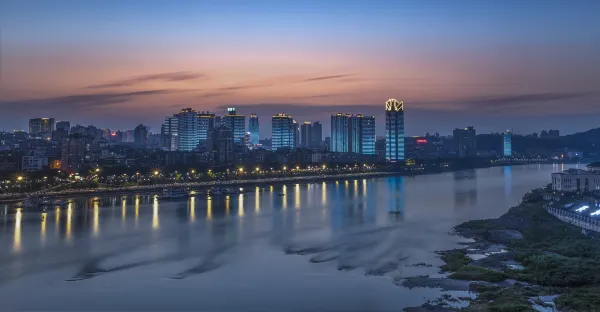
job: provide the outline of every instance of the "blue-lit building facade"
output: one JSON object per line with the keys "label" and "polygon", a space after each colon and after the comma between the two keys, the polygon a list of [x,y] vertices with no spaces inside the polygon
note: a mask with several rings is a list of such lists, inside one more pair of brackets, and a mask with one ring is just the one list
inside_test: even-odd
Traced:
{"label": "blue-lit building facade", "polygon": [[296,147],[297,125],[291,116],[284,114],[278,114],[272,117],[272,131],[271,140],[272,138],[271,146],[273,151],[286,148],[293,149]]}
{"label": "blue-lit building facade", "polygon": [[214,123],[215,119],[215,115],[211,113],[207,112],[202,112],[197,115],[199,124],[198,127],[199,135],[198,133],[199,139],[199,144],[204,144],[208,138],[209,136],[210,131],[212,131],[215,125]]}
{"label": "blue-lit building facade", "polygon": [[352,115],[348,114],[339,113],[331,115],[331,126],[330,149],[331,152],[341,152],[345,153],[350,152],[351,136],[351,127],[350,129]]}
{"label": "blue-lit building facade", "polygon": [[178,114],[174,115],[177,120],[177,135],[176,139],[178,140],[177,149],[179,151],[191,151],[195,149],[200,142],[200,125],[198,121],[198,113],[194,110],[190,108],[186,108],[181,110]]}
{"label": "blue-lit building facade", "polygon": [[222,120],[223,125],[231,129],[233,133],[234,143],[239,144],[245,144],[244,140],[246,132],[245,129],[245,116],[237,113],[235,108],[227,108],[227,115],[224,116]]}
{"label": "blue-lit building facade", "polygon": [[507,131],[504,132],[503,137],[503,156],[512,156],[512,136],[511,132],[507,130]]}
{"label": "blue-lit building facade", "polygon": [[393,162],[404,161],[405,150],[404,147],[404,115],[403,102],[399,102],[394,99],[389,99],[385,104],[385,120],[386,142],[386,161]]}
{"label": "blue-lit building facade", "polygon": [[375,142],[376,138],[375,131],[375,116],[365,116],[361,114],[357,115],[352,117],[350,122],[350,126],[352,130],[350,135],[351,143],[351,152],[360,154],[369,155],[376,155],[375,146]]}
{"label": "blue-lit building facade", "polygon": [[258,116],[255,114],[251,114],[249,118],[248,129],[249,127],[250,139],[250,144],[253,145],[259,144],[259,123]]}

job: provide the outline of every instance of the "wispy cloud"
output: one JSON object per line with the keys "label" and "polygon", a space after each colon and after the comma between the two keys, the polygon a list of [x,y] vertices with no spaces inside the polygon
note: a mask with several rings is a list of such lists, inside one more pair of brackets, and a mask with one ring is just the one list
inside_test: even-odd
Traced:
{"label": "wispy cloud", "polygon": [[340,79],[348,77],[353,76],[353,74],[340,74],[336,75],[322,76],[307,78],[299,82],[309,82],[327,80],[333,80]]}
{"label": "wispy cloud", "polygon": [[309,77],[287,76],[273,77],[260,81],[252,82],[245,84],[241,84],[237,85],[220,87],[211,89],[209,93],[197,96],[200,98],[215,97],[233,93],[236,91],[263,88],[276,86],[306,83],[329,80],[338,80],[342,81],[348,77],[355,76],[355,74],[339,74],[335,75],[321,76]]}
{"label": "wispy cloud", "polygon": [[147,96],[168,94],[173,93],[190,91],[192,90],[164,89],[149,90],[130,92],[108,92],[88,94],[81,94],[47,98],[4,101],[0,101],[0,108],[7,109],[18,107],[33,111],[37,109],[86,109],[109,106],[115,104],[127,102],[138,97]]}
{"label": "wispy cloud", "polygon": [[170,82],[174,82],[199,79],[208,77],[204,74],[200,73],[180,71],[181,72],[176,72],[156,74],[138,76],[122,80],[120,80],[104,84],[94,85],[86,87],[86,89],[91,89],[114,88],[121,87],[130,86],[146,82],[155,81]]}

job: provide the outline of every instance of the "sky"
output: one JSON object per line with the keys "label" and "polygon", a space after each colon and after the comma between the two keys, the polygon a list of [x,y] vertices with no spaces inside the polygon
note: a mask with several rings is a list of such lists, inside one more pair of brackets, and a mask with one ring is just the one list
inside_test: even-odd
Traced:
{"label": "sky", "polygon": [[594,0],[302,0],[271,1],[263,0],[126,0],[0,0],[0,130],[26,129],[29,117],[52,117],[81,125],[93,124],[101,128],[132,129],[142,122],[158,132],[163,119],[185,107],[224,114],[227,107],[234,107],[243,114],[259,114],[261,137],[270,137],[270,117],[277,113],[287,113],[299,121],[322,121],[326,136],[329,131],[329,115],[335,112],[373,114],[378,121],[377,134],[384,134],[384,103],[389,97],[404,101],[406,134],[413,135],[438,132],[446,135],[457,127],[472,125],[481,133],[511,129],[517,133],[528,133],[553,128],[569,133],[600,127],[600,1]]}

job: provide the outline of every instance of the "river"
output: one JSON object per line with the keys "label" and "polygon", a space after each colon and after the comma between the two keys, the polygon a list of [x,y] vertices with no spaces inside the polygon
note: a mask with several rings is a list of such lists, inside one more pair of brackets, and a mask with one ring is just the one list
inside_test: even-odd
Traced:
{"label": "river", "polygon": [[[243,194],[210,198],[200,197],[171,201],[156,200],[153,196],[106,196],[95,202],[91,197],[73,198],[68,207],[52,209],[43,214],[15,209],[7,205],[0,207],[0,304],[3,310],[159,310],[230,311],[398,311],[407,306],[416,306],[441,295],[440,290],[424,288],[407,289],[393,282],[402,277],[426,274],[435,276],[441,263],[434,251],[455,248],[461,238],[447,234],[453,226],[465,220],[498,217],[516,204],[527,190],[550,183],[550,173],[573,167],[569,165],[527,165],[500,167],[409,177],[387,177],[253,187]],[[419,263],[425,263],[433,266],[414,266]]]}

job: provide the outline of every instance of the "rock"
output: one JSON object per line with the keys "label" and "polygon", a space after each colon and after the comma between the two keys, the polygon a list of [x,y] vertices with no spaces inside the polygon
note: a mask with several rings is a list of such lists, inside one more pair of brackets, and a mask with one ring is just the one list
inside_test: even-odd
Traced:
{"label": "rock", "polygon": [[486,234],[486,240],[487,240],[494,243],[506,244],[510,243],[511,240],[514,240],[523,239],[523,235],[521,232],[514,230],[489,230]]}

